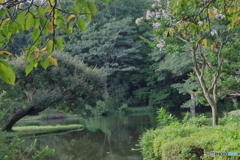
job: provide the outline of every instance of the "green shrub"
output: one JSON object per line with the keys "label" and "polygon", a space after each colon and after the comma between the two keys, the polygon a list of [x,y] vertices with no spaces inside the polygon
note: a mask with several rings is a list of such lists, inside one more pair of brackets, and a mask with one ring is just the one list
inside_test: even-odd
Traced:
{"label": "green shrub", "polygon": [[21,145],[24,141],[23,139],[18,137],[18,136],[13,137],[10,139],[5,139],[7,138],[3,135],[7,134],[5,132],[1,132],[0,137],[0,159],[3,160],[16,160],[18,159],[25,160],[29,159],[34,160],[43,160],[45,159],[54,152],[54,149],[49,149],[48,146],[45,147],[41,150],[37,150],[36,147],[37,140],[35,138],[35,140],[29,147],[23,148],[20,147]]}
{"label": "green shrub", "polygon": [[240,160],[240,156],[231,157],[229,156],[217,156],[211,157],[209,152],[235,152],[239,153],[240,143],[240,131],[239,129],[240,125],[239,120],[235,117],[230,116],[220,119],[221,125],[213,127],[211,125],[211,119],[201,115],[202,116],[188,119],[186,116],[181,123],[171,123],[167,126],[153,130],[149,130],[141,136],[140,141],[140,145],[142,154],[145,160],[151,160],[214,160],[225,160],[229,159],[234,160]]}
{"label": "green shrub", "polygon": [[178,138],[171,140],[173,141],[168,141],[168,143],[164,143],[162,146],[162,159],[171,160],[178,160],[182,159],[191,160],[200,160],[200,159],[203,155],[203,150],[200,146],[199,148],[199,143],[195,140],[188,137],[183,137],[185,138]]}
{"label": "green shrub", "polygon": [[165,127],[163,126],[170,125],[172,123],[177,123],[178,121],[178,119],[173,115],[168,112],[163,108],[160,108],[157,112],[158,116],[157,117],[158,125],[161,127]]}
{"label": "green shrub", "polygon": [[142,135],[140,139],[141,139],[140,142],[139,146],[141,147],[142,154],[145,160],[160,160],[159,158],[154,155],[153,141],[155,140],[155,137],[157,133],[156,130],[149,129],[151,130],[148,130]]}

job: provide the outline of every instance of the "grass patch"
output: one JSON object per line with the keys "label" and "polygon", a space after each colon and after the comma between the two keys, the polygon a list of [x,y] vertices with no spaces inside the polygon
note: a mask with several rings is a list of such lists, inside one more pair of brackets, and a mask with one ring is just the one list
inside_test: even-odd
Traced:
{"label": "grass patch", "polygon": [[136,114],[137,113],[142,113],[151,112],[155,111],[153,107],[151,106],[145,106],[143,107],[129,107],[127,108],[127,112]]}
{"label": "grass patch", "polygon": [[240,110],[235,110],[228,112],[228,114],[236,116],[240,116]]}
{"label": "grass patch", "polygon": [[[39,120],[45,120],[43,118],[48,116],[52,114],[39,114],[41,115],[30,116],[26,116],[19,121],[24,121]],[[63,113],[65,114],[61,114],[66,118],[80,117],[78,116],[80,115],[67,114]]]}
{"label": "grass patch", "polygon": [[51,133],[56,133],[77,130],[84,130],[85,127],[83,125],[79,124],[73,124],[71,125],[64,125],[48,126],[19,126],[13,127],[13,131],[17,131],[19,133],[23,135],[39,135]]}

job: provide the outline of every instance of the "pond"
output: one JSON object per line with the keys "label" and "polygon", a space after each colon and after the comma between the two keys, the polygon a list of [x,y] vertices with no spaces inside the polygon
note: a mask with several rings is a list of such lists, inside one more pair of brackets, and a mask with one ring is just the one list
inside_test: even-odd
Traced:
{"label": "pond", "polygon": [[46,146],[55,150],[54,154],[48,160],[142,160],[141,152],[134,150],[138,148],[137,144],[140,136],[146,129],[155,128],[156,126],[156,115],[153,113],[146,113],[144,114],[140,114],[125,116],[96,117],[87,118],[85,119],[79,118],[69,119],[54,121],[27,121],[18,123],[18,125],[39,125],[74,124],[82,124],[86,127],[83,131],[73,132],[61,135],[56,134],[37,137],[27,138],[24,143],[26,147],[33,143],[34,139],[37,139],[37,148],[42,148]]}

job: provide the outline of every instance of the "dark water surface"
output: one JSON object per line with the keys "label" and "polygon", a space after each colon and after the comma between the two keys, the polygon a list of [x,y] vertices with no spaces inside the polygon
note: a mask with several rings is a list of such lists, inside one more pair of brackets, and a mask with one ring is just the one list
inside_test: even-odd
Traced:
{"label": "dark water surface", "polygon": [[156,127],[156,115],[153,113],[145,113],[147,114],[142,114],[126,116],[97,117],[88,118],[86,119],[78,118],[44,122],[38,121],[24,122],[27,123],[33,123],[36,125],[42,125],[65,124],[82,124],[86,127],[83,131],[73,132],[62,135],[51,135],[31,138],[27,138],[24,143],[25,146],[30,146],[31,143],[33,143],[34,139],[37,139],[37,147],[42,148],[46,146],[55,150],[54,154],[50,158],[50,160],[142,160],[142,157],[139,151],[133,150],[138,148],[137,146],[140,135],[147,129],[154,128]]}

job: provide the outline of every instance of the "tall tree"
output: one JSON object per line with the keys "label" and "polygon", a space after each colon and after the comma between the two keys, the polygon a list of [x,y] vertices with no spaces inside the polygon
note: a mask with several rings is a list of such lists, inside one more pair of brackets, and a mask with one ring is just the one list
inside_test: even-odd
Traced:
{"label": "tall tree", "polygon": [[[218,125],[218,110],[217,103],[220,98],[223,98],[228,95],[233,96],[239,95],[239,72],[238,68],[239,64],[239,56],[237,51],[239,50],[239,35],[240,31],[239,10],[240,2],[236,0],[230,1],[225,0],[207,1],[186,1],[173,0],[169,1],[155,1],[152,11],[147,11],[146,16],[146,21],[153,26],[155,37],[157,43],[156,45],[159,49],[168,53],[188,53],[191,58],[195,75],[199,83],[198,89],[195,95],[203,104],[208,104],[212,110],[213,125]],[[142,19],[138,19],[140,22]]]}
{"label": "tall tree", "polygon": [[[143,44],[138,36],[146,30],[146,28],[137,26],[134,22],[134,18],[141,14],[138,10],[144,10],[149,6],[149,2],[141,0],[136,4],[134,0],[129,1],[125,0],[117,0],[106,7],[99,4],[99,11],[84,33],[79,32],[75,32],[70,36],[63,36],[67,43],[65,49],[65,50],[71,54],[79,56],[85,63],[103,68],[108,74],[108,84],[109,93],[118,105],[124,103],[133,104],[133,91],[142,87],[146,87],[143,71],[146,73],[147,68],[149,68],[145,50],[147,44]],[[138,79],[136,79],[136,74],[138,74]],[[139,84],[135,84],[138,80]],[[115,10],[117,14],[115,16]]]}

